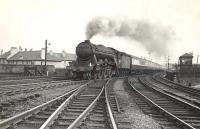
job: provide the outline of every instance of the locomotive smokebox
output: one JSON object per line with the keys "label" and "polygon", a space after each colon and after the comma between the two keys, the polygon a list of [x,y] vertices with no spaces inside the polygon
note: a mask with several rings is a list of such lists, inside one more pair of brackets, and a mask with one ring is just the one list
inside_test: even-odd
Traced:
{"label": "locomotive smokebox", "polygon": [[90,42],[90,40],[86,40],[83,42],[79,43],[79,44],[76,48],[76,52],[77,56],[81,58],[82,59],[88,59],[90,56],[91,58],[92,52],[93,54],[92,50],[92,46]]}

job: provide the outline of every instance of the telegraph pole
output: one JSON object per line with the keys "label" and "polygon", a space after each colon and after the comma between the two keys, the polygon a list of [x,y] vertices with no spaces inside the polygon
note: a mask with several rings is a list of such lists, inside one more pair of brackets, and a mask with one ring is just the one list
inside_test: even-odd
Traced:
{"label": "telegraph pole", "polygon": [[47,76],[47,40],[45,40],[45,64],[44,71]]}
{"label": "telegraph pole", "polygon": [[52,45],[50,44],[51,43],[47,44],[47,38],[45,41],[45,73],[48,77],[47,72],[47,53],[48,45]]}
{"label": "telegraph pole", "polygon": [[46,69],[47,57],[47,40],[45,40],[45,71]]}

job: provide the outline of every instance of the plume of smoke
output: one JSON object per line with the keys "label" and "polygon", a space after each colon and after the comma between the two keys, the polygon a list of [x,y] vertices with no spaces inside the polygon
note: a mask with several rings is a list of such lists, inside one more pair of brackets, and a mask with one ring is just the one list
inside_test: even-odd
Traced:
{"label": "plume of smoke", "polygon": [[86,28],[86,38],[89,39],[96,35],[109,36],[107,37],[116,36],[126,38],[140,42],[146,49],[149,53],[153,53],[160,57],[164,55],[167,55],[169,51],[168,48],[173,38],[173,34],[174,34],[171,28],[159,25],[157,25],[153,24],[146,20],[144,20],[138,21],[125,19],[125,20],[114,19],[103,17],[96,17],[89,22]]}

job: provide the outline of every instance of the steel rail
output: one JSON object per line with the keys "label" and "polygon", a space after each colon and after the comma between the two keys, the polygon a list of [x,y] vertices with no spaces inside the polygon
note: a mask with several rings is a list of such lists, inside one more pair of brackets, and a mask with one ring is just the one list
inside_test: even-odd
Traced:
{"label": "steel rail", "polygon": [[114,96],[117,108],[117,111],[120,112],[121,112],[119,103],[116,96]]}
{"label": "steel rail", "polygon": [[[23,79],[21,80],[28,79],[47,79],[51,78],[50,79],[55,77],[43,76],[3,76],[3,78],[0,79],[0,81],[4,79],[5,80],[9,80],[10,79],[14,80]],[[1,76],[1,77],[2,77],[2,76]]]}
{"label": "steel rail", "polygon": [[177,117],[166,110],[158,105],[154,102],[139,91],[136,89],[132,83],[131,84],[129,79],[128,78],[128,83],[132,88],[134,91],[135,91],[149,103],[153,105],[154,106],[163,113],[166,114],[166,115],[171,117],[171,119],[175,120],[180,123],[180,124],[185,126],[186,127],[190,129],[196,129],[190,125]]}
{"label": "steel rail", "polygon": [[[187,87],[188,86],[182,85],[183,84],[177,83],[177,82],[174,82],[163,77],[161,77],[161,75],[157,75],[161,79],[167,82],[172,83],[173,85],[177,86],[177,88],[181,89],[182,88],[184,91],[191,90],[187,92],[194,92],[195,95],[200,96],[200,90],[199,89],[196,89],[191,87]],[[153,79],[157,80],[155,77],[157,76],[154,75],[154,78]],[[160,81],[161,83],[164,83],[164,82],[160,81],[159,79],[158,81]],[[184,89],[187,89],[187,90],[184,90]],[[166,85],[168,85],[165,83]],[[184,89],[183,88],[184,88]]]}
{"label": "steel rail", "polygon": [[[39,80],[52,79],[50,78],[17,78],[15,79],[11,79],[13,80],[7,79],[3,79],[5,80],[0,79],[0,82],[4,82],[11,81],[9,82],[17,81],[22,81],[35,80]],[[21,80],[19,80],[19,79],[20,79]]]}
{"label": "steel rail", "polygon": [[[109,82],[108,80],[105,85],[102,88],[100,92],[97,96],[87,108],[72,122],[67,129],[73,129],[75,128],[85,119],[89,112],[91,112],[95,106],[100,97],[103,93],[105,89],[106,85],[107,86]],[[42,129],[47,129],[52,123],[53,125],[53,122],[57,117],[59,113],[64,107],[63,106],[66,104],[62,104],[62,107],[60,105],[59,109],[57,109],[45,123],[46,124],[44,124],[39,128]],[[115,125],[112,126],[115,128],[113,129],[118,129],[114,127],[116,127],[116,123]],[[112,115],[111,122],[113,118],[114,121],[114,119]],[[74,93],[77,95],[78,93],[79,92]],[[110,113],[112,113],[111,111],[111,107],[110,109]],[[108,100],[107,98],[107,103],[109,103]]]}
{"label": "steel rail", "polygon": [[70,124],[70,126],[66,129],[72,129],[76,128],[79,124],[88,114],[94,107],[102,94],[105,88],[105,87],[108,83],[108,80],[107,82],[103,87],[99,94],[98,95],[88,107],[81,113],[77,119],[72,122],[72,124]]}
{"label": "steel rail", "polygon": [[31,115],[37,111],[49,105],[65,96],[77,90],[78,88],[75,89],[70,91],[65,94],[54,99],[42,104],[43,105],[40,105],[29,110],[21,113],[17,115],[7,119],[0,122],[0,129],[4,129],[9,127],[11,124],[15,124],[19,122],[22,119],[29,116],[30,115]]}
{"label": "steel rail", "polygon": [[35,85],[44,84],[57,83],[76,83],[85,82],[83,81],[75,81],[67,80],[63,80],[61,81],[50,81],[46,82],[48,81],[44,82],[37,82],[29,83],[15,84],[10,84],[6,85],[8,84],[2,85],[0,85],[0,87],[9,87],[18,86],[22,86]]}
{"label": "steel rail", "polygon": [[[108,109],[109,116],[111,121],[113,129],[117,129],[117,124],[116,123],[111,109],[111,107],[108,99],[108,89],[107,89],[107,85],[105,86],[105,98],[106,98],[107,109]],[[109,80],[110,81],[110,80]],[[108,83],[107,84],[108,84]]]}
{"label": "steel rail", "polygon": [[94,107],[97,102],[98,98],[99,99],[105,89],[105,94],[106,102],[109,114],[109,115],[113,129],[117,129],[117,126],[112,113],[108,98],[107,89],[108,83],[109,85],[110,80],[108,80],[97,97],[95,99],[86,109],[71,125],[66,129],[72,129],[76,128],[79,124],[88,114]]}
{"label": "steel rail", "polygon": [[[68,82],[58,82],[48,83],[50,82],[46,83],[42,83],[43,84],[54,84],[54,85],[50,86],[44,86],[46,85],[42,86],[40,86],[38,85],[41,84],[39,83],[37,84],[38,86],[34,87],[28,87],[30,86],[24,87],[22,87],[17,90],[18,89],[13,89],[2,91],[1,90],[0,95],[5,94],[5,95],[11,93],[16,93],[14,94],[19,93],[21,93],[28,92],[36,90],[48,89],[53,88],[58,86],[53,86],[55,85],[58,84],[63,84],[65,83],[70,85],[79,84],[87,81],[70,81]],[[14,85],[14,87],[10,87],[10,86],[9,84],[8,88],[17,88],[17,85]],[[5,88],[7,87],[5,86],[0,86],[0,88],[6,87]],[[31,84],[30,84],[28,85],[33,85]]]}
{"label": "steel rail", "polygon": [[[80,88],[79,86],[78,88],[76,88],[54,99],[42,104],[31,109],[16,115],[10,118],[6,119],[2,121],[0,121],[0,129],[5,129],[9,127],[11,125],[17,124],[19,122],[23,119],[28,117],[32,115],[32,114],[37,112],[42,109],[50,105],[60,99],[67,95],[68,95],[73,92],[74,92]],[[84,84],[81,86],[87,85],[89,83],[91,82],[88,82],[87,84]]]}
{"label": "steel rail", "polygon": [[153,87],[148,86],[151,85],[151,84],[146,81],[146,83],[142,82],[140,78],[139,79],[141,83],[155,91],[165,95],[166,96],[173,99],[174,100],[179,101],[177,102],[183,103],[187,106],[194,109],[194,110],[199,111],[200,111],[200,108],[197,106],[191,104],[187,102],[180,99],[176,98],[173,96],[167,93],[164,93],[164,92]]}
{"label": "steel rail", "polygon": [[49,127],[49,125],[50,127],[52,123],[53,124],[55,119],[56,119],[61,112],[63,109],[64,111],[64,109],[69,103],[71,99],[78,95],[82,89],[84,87],[88,85],[88,83],[84,85],[83,84],[80,88],[79,86],[79,89],[75,92],[62,103],[53,113],[45,122],[39,129],[45,129]]}
{"label": "steel rail", "polygon": [[[167,93],[168,94],[172,95],[187,101],[198,106],[199,108],[200,106],[200,102],[196,101],[196,99],[194,100],[195,99],[190,99],[186,97],[184,97],[175,93],[174,93],[171,91],[165,89],[159,88],[161,87],[156,86],[152,83],[150,84],[156,87],[156,88],[161,90]],[[166,85],[171,88],[172,88],[173,91],[174,89],[174,87],[170,85],[166,84],[164,84],[161,82],[160,81],[161,84]],[[187,93],[187,94],[191,95],[191,92],[185,91],[187,92],[182,91],[183,93]],[[179,90],[177,87],[176,90]]]}

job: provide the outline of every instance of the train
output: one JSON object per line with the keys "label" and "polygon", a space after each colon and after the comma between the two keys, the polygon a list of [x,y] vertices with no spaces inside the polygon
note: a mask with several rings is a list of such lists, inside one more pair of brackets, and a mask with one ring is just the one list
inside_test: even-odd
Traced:
{"label": "train", "polygon": [[159,70],[163,67],[162,66],[158,64],[151,61],[133,56],[124,52],[121,52],[115,49],[110,47],[106,47],[103,45],[96,45],[90,42],[90,40],[85,40],[77,45],[76,50],[76,52],[77,58],[75,62],[71,63],[69,67],[67,67],[67,72],[66,76],[69,78],[88,79],[99,79],[110,78],[114,76],[122,76],[132,74],[138,74],[150,72]]}

